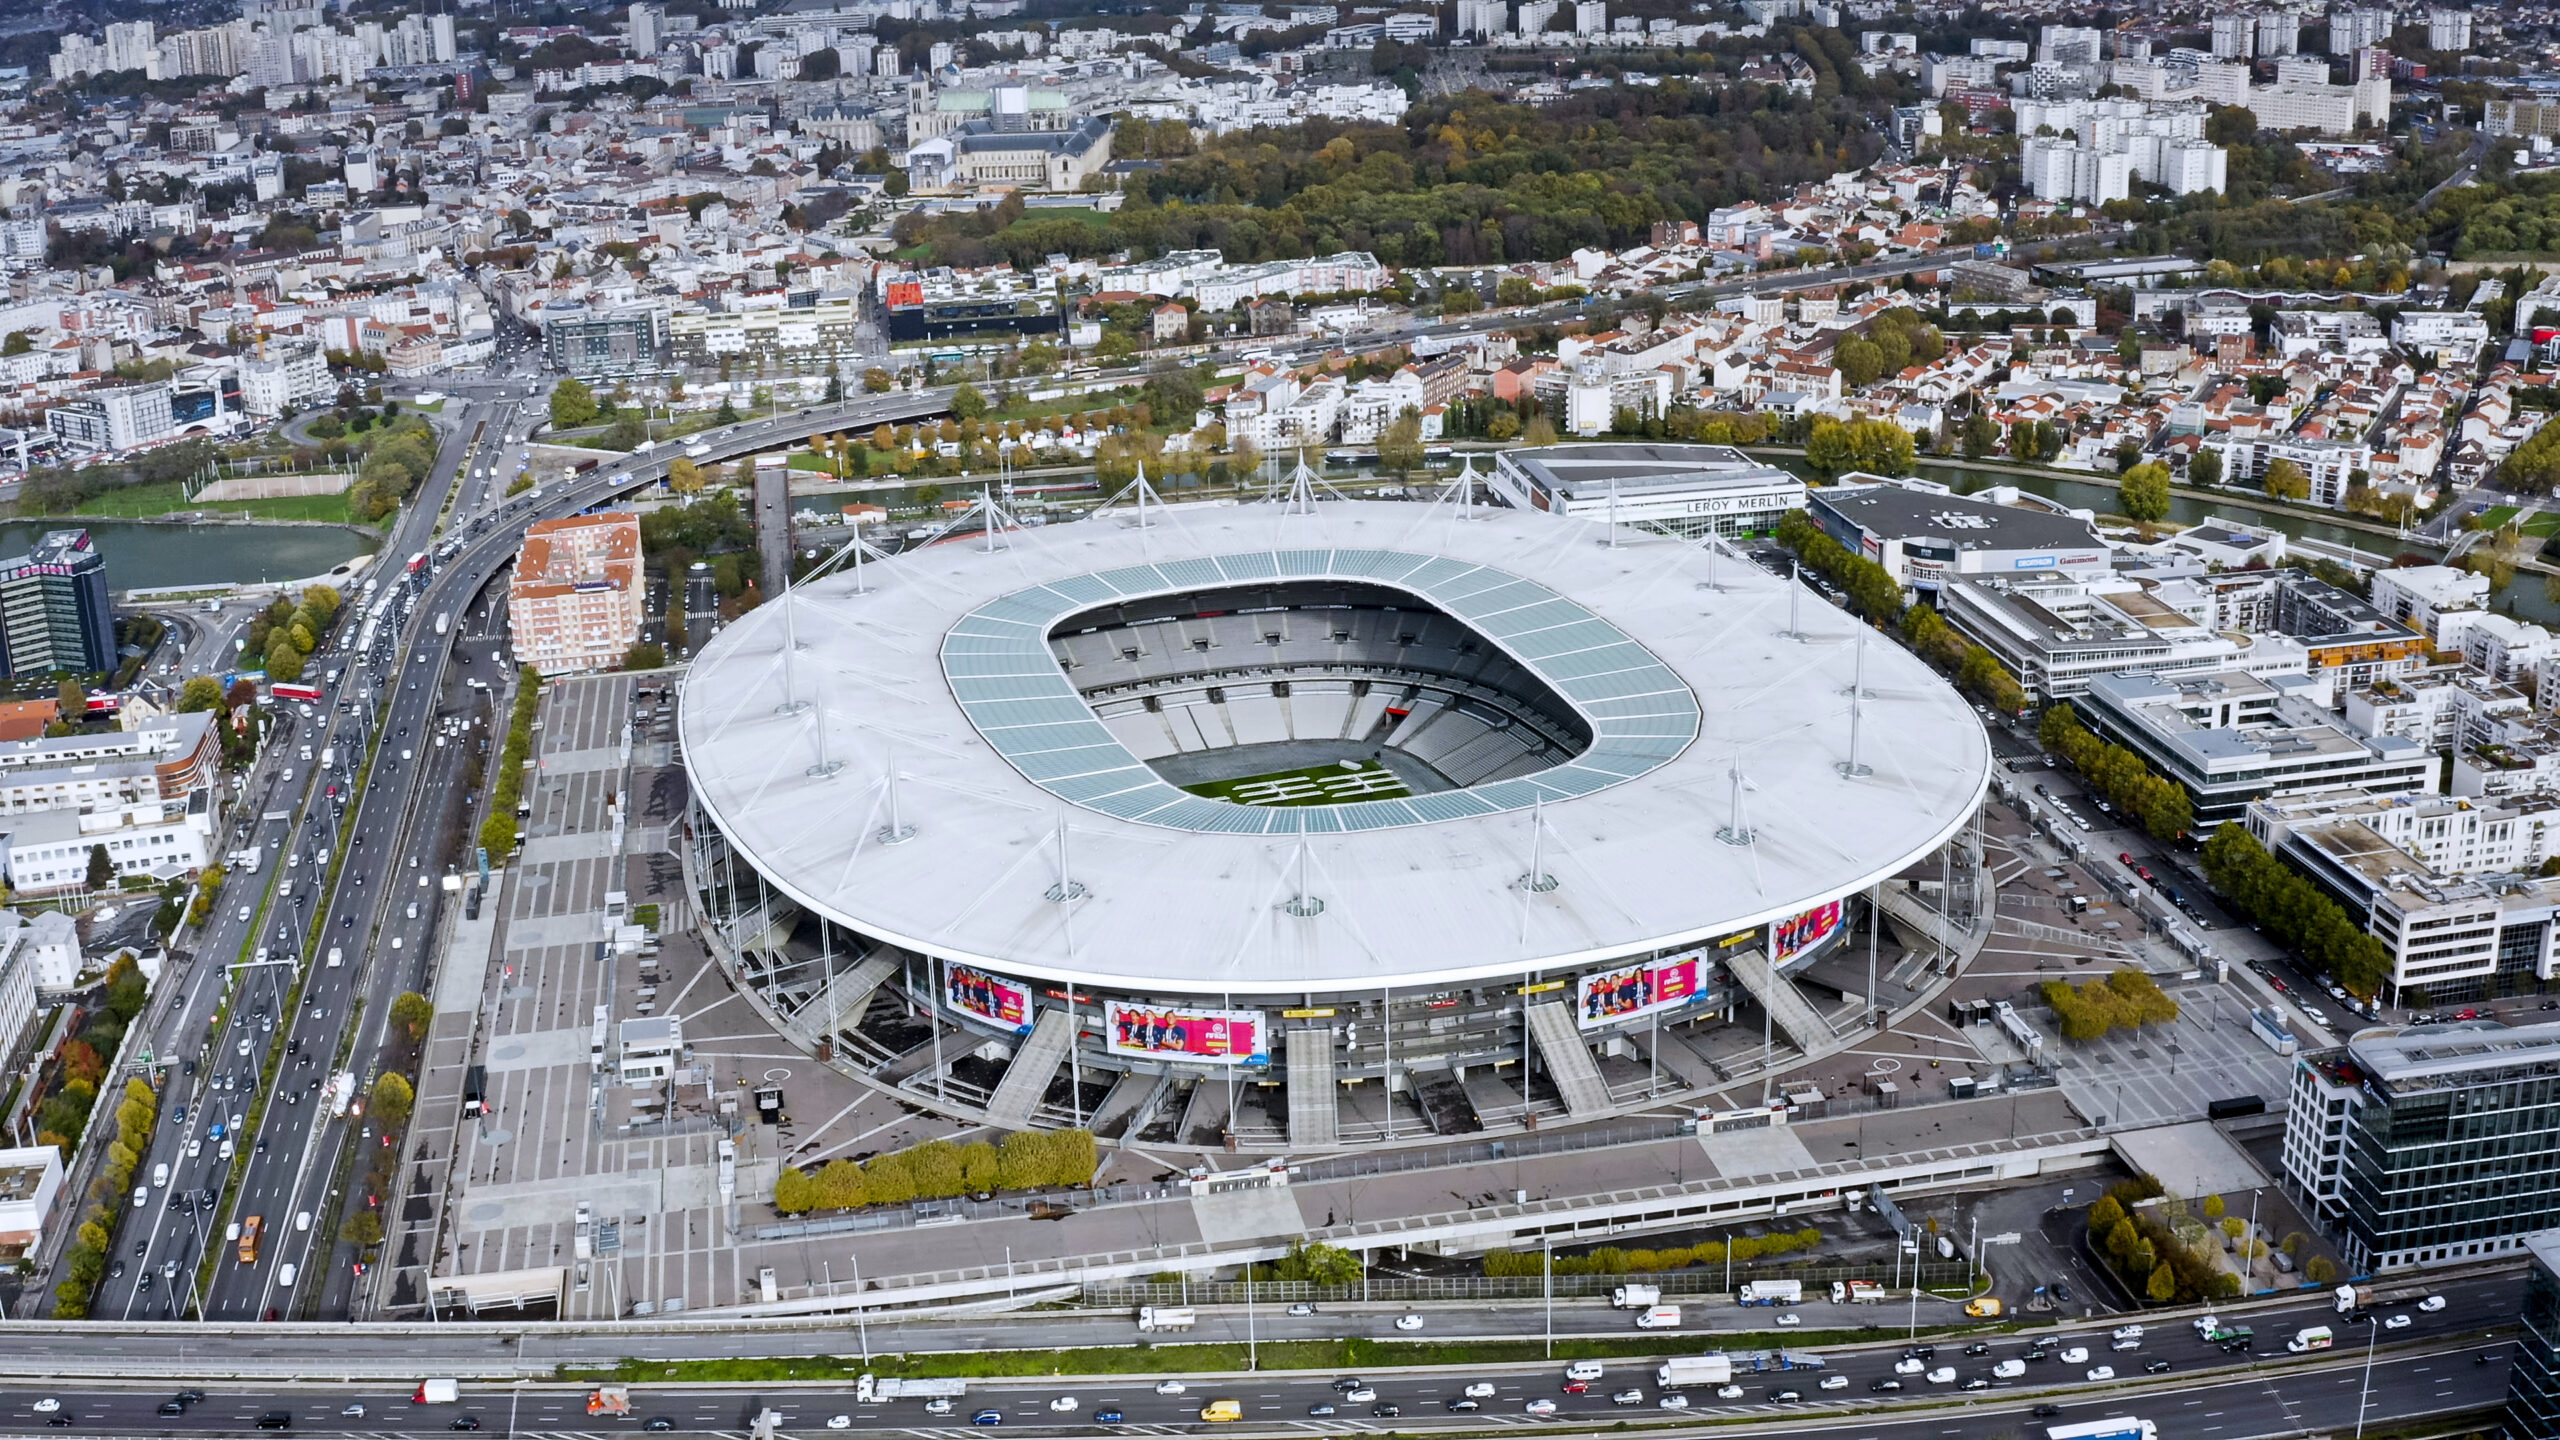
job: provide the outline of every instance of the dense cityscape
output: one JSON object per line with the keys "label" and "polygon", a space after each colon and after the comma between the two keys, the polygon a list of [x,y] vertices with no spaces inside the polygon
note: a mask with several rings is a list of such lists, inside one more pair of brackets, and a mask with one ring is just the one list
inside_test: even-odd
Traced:
{"label": "dense cityscape", "polygon": [[17,1431],[801,1435],[820,1431],[1485,1435],[1503,1427],[1984,1440],[2560,1439],[2560,350],[2560,10],[2517,4],[1568,0],[1176,5],[1115,0],[26,0],[0,17],[0,1422]]}

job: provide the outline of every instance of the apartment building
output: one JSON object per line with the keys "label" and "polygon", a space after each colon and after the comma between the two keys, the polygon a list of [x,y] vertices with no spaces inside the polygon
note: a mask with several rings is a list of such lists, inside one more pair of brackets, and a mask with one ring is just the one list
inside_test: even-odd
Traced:
{"label": "apartment building", "polygon": [[640,637],[645,593],[639,518],[624,511],[549,520],[529,527],[510,581],[509,617],[516,660],[548,676],[616,668]]}

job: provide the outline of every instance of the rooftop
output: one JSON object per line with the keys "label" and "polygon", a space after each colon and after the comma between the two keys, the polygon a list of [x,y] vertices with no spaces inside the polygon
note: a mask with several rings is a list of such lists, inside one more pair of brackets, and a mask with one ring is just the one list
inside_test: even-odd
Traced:
{"label": "rooftop", "polygon": [[1817,503],[1880,540],[1937,539],[1967,551],[2000,550],[2087,549],[2103,553],[2102,542],[2085,520],[2039,508],[2005,505],[1889,484],[1855,488],[1835,487],[1819,492]]}

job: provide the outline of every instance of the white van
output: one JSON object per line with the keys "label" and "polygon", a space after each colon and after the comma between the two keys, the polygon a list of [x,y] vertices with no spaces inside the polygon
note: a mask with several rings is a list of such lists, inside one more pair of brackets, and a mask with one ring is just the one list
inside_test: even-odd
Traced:
{"label": "white van", "polygon": [[151,1185],[156,1187],[165,1188],[168,1182],[169,1168],[166,1162],[155,1163]]}
{"label": "white van", "polygon": [[406,918],[415,921],[418,917],[418,906],[416,902],[411,902],[407,905],[406,914]]}
{"label": "white van", "polygon": [[1569,1364],[1566,1373],[1566,1380],[1587,1382],[1601,1380],[1605,1374],[1603,1363],[1595,1360],[1577,1360]]}
{"label": "white van", "polygon": [[298,1267],[289,1261],[281,1265],[277,1273],[278,1284],[283,1288],[290,1289],[294,1284],[298,1271]]}
{"label": "white van", "polygon": [[332,946],[327,954],[326,961],[327,968],[337,968],[342,965],[343,957],[342,947]]}
{"label": "white van", "polygon": [[237,1243],[241,1229],[241,1223],[235,1220],[229,1223],[226,1228],[225,1235],[226,1243]]}
{"label": "white van", "polygon": [[1682,1314],[1679,1306],[1657,1305],[1636,1318],[1636,1327],[1640,1329],[1666,1329],[1677,1328],[1681,1322]]}

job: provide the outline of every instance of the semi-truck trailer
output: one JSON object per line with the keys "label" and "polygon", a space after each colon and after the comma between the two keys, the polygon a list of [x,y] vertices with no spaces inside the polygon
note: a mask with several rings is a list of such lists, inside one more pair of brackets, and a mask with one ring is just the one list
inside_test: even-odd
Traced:
{"label": "semi-truck trailer", "polygon": [[1742,1305],[1792,1305],[1802,1303],[1802,1282],[1797,1280],[1746,1281],[1740,1288],[1738,1298]]}
{"label": "semi-truck trailer", "polygon": [[858,1378],[856,1400],[862,1403],[877,1403],[901,1399],[958,1399],[966,1394],[967,1380],[951,1378],[918,1379],[914,1378],[881,1377],[865,1374]]}
{"label": "semi-truck trailer", "polygon": [[1692,1357],[1669,1357],[1656,1371],[1657,1386],[1664,1389],[1674,1389],[1695,1386],[1731,1384],[1733,1372],[1731,1359],[1723,1353]]}

